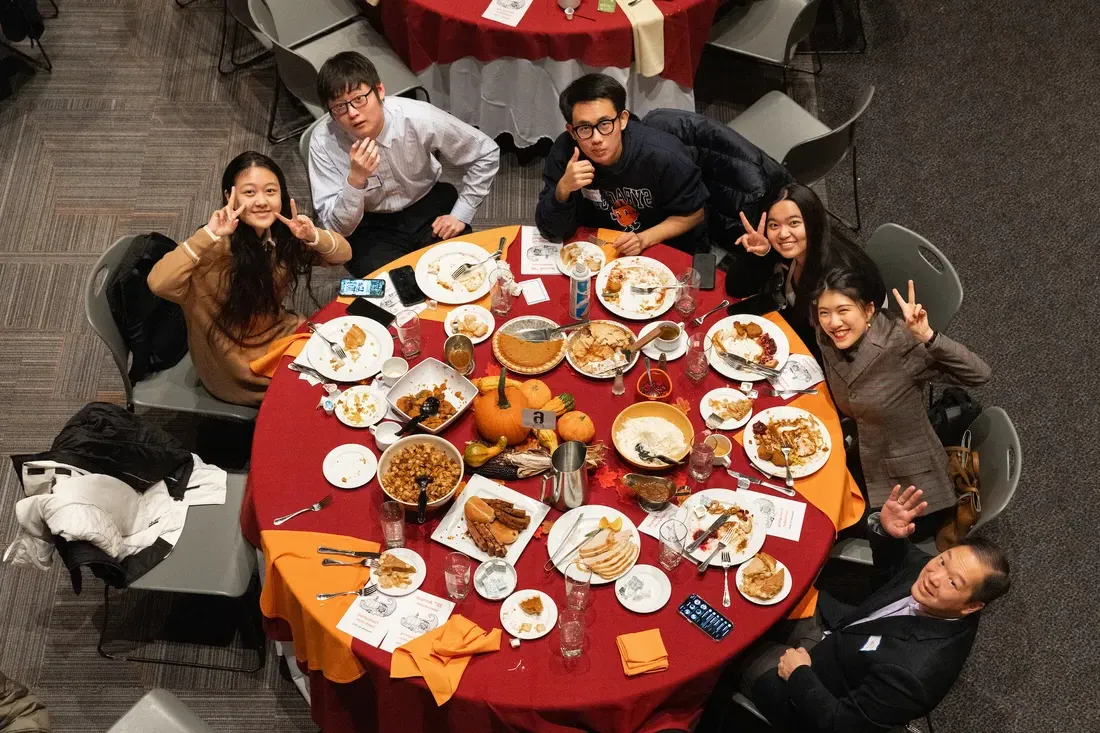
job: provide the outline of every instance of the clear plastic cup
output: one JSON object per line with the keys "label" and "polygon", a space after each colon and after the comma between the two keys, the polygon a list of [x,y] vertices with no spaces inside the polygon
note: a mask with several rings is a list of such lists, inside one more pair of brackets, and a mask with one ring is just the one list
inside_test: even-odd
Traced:
{"label": "clear plastic cup", "polygon": [[678,277],[677,281],[679,285],[675,305],[676,311],[686,318],[694,312],[698,303],[698,292],[701,279],[700,273],[693,269],[689,269]]}
{"label": "clear plastic cup", "polygon": [[405,509],[399,502],[389,501],[382,504],[381,509],[381,522],[386,548],[404,547],[404,531]]}
{"label": "clear plastic cup", "polygon": [[465,599],[469,593],[472,570],[472,560],[467,556],[458,552],[449,553],[444,563],[445,582],[448,595],[452,600],[459,601]]}
{"label": "clear plastic cup", "polygon": [[583,611],[566,609],[560,612],[558,623],[562,655],[567,659],[573,659],[582,655],[585,633],[585,615]]}
{"label": "clear plastic cup", "polygon": [[411,310],[403,310],[397,314],[394,323],[402,349],[402,354],[406,359],[418,356],[421,350],[421,326],[418,314]]}
{"label": "clear plastic cup", "polygon": [[678,567],[682,559],[682,555],[688,532],[686,525],[678,520],[667,520],[659,529],[660,543],[658,562],[665,570],[671,572]]}
{"label": "clear plastic cup", "polygon": [[572,610],[583,611],[587,606],[592,574],[590,570],[583,570],[571,564],[564,573],[566,597],[565,602],[566,608]]}

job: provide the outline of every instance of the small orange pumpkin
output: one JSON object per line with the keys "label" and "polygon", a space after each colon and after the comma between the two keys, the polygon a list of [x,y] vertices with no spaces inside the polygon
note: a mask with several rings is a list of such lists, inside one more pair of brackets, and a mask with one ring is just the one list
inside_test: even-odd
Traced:
{"label": "small orange pumpkin", "polygon": [[557,419],[557,432],[562,439],[568,441],[575,440],[584,443],[589,443],[595,436],[595,427],[590,417],[581,411],[570,411]]}
{"label": "small orange pumpkin", "polygon": [[552,393],[547,385],[540,380],[532,379],[523,383],[520,388],[527,400],[528,407],[532,409],[541,409],[552,399]]}
{"label": "small orange pumpkin", "polygon": [[526,398],[519,388],[506,386],[507,370],[502,368],[496,391],[477,396],[473,403],[475,427],[481,436],[495,443],[502,437],[507,441],[508,445],[514,445],[522,442],[529,436],[530,428],[522,426],[522,410],[528,406]]}

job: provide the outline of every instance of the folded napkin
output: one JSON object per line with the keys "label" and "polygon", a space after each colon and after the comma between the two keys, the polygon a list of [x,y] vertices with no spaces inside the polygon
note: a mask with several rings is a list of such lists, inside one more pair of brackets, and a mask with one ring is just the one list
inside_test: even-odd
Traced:
{"label": "folded napkin", "polygon": [[265,562],[265,575],[259,606],[266,617],[284,619],[292,628],[295,653],[299,660],[307,662],[309,669],[322,671],[326,678],[338,683],[352,682],[365,672],[351,649],[352,637],[336,627],[348,608],[358,597],[353,595],[337,597],[321,603],[314,599],[318,593],[360,588],[370,579],[370,568],[359,566],[343,566],[321,567],[321,559],[333,556],[317,554],[317,547],[325,546],[356,551],[377,552],[380,548],[378,543],[347,536],[310,532],[275,530],[265,530],[260,533]]}
{"label": "folded napkin", "polygon": [[628,676],[663,671],[668,668],[667,653],[658,628],[645,631],[617,636],[617,644],[621,657],[624,673]]}
{"label": "folded napkin", "polygon": [[635,65],[639,73],[645,77],[658,76],[663,70],[665,64],[664,53],[664,14],[652,0],[617,0],[618,5],[623,11],[631,24],[633,32]]}
{"label": "folded napkin", "polygon": [[263,356],[250,362],[250,368],[252,372],[260,376],[273,377],[283,356],[298,357],[311,335],[309,331],[305,333],[296,333],[276,340],[270,345],[267,353]]}
{"label": "folded napkin", "polygon": [[474,654],[496,651],[500,648],[501,630],[497,629],[487,632],[461,615],[455,614],[445,624],[408,642],[394,651],[391,662],[391,678],[405,678],[422,676],[432,693],[438,706],[442,706],[455,692],[467,665]]}

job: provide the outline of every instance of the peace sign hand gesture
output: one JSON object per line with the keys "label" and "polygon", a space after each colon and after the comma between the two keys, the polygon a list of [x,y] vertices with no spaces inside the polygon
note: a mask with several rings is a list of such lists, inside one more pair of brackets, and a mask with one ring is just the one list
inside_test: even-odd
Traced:
{"label": "peace sign hand gesture", "polygon": [[308,216],[297,214],[296,203],[293,197],[290,201],[291,211],[291,218],[283,217],[280,212],[275,212],[275,216],[286,225],[293,235],[298,239],[307,244],[312,244],[318,239],[318,232],[315,226]]}
{"label": "peace sign hand gesture", "polygon": [[922,343],[926,343],[933,337],[934,333],[929,324],[926,310],[915,299],[915,290],[913,280],[908,280],[908,303],[903,299],[897,289],[893,289],[893,294],[901,309],[905,324],[909,331]]}
{"label": "peace sign hand gesture", "polygon": [[234,232],[237,226],[239,216],[246,209],[246,204],[242,204],[238,209],[236,205],[236,190],[234,185],[231,190],[226,206],[213,212],[208,222],[207,227],[214,236],[218,238],[228,236]]}
{"label": "peace sign hand gesture", "polygon": [[746,234],[738,238],[735,243],[742,246],[749,252],[758,256],[765,256],[771,249],[771,245],[765,234],[767,212],[762,214],[758,228],[754,229],[743,212],[738,212]]}

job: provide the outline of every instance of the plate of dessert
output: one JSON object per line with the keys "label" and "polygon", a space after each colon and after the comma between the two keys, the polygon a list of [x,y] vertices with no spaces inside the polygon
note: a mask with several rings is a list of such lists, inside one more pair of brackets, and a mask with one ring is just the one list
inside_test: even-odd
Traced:
{"label": "plate of dessert", "polygon": [[640,535],[635,525],[625,514],[611,507],[596,505],[586,505],[566,512],[556,520],[547,537],[547,547],[550,558],[554,559],[556,568],[563,573],[571,566],[592,571],[591,585],[600,585],[614,582],[633,567],[638,558],[640,547]]}
{"label": "plate of dessert", "polygon": [[751,602],[760,605],[773,605],[782,601],[791,593],[792,581],[789,571],[784,564],[765,552],[759,552],[747,562],[738,567],[736,574],[736,585],[741,595]]}
{"label": "plate of dessert", "polygon": [[464,305],[454,309],[445,321],[444,326],[447,336],[464,335],[471,339],[472,343],[477,344],[487,340],[491,335],[495,326],[495,319],[490,311],[479,305]]}
{"label": "plate of dessert", "polygon": [[523,640],[534,640],[546,635],[557,624],[558,611],[555,603],[551,597],[542,591],[532,589],[515,592],[504,601],[501,607],[500,616],[502,626],[510,635]]}
{"label": "plate of dessert", "polygon": [[583,260],[591,273],[598,273],[604,266],[606,262],[606,256],[603,250],[596,244],[584,241],[579,241],[567,244],[560,249],[557,264],[558,269],[563,275],[570,276],[576,263]]}
{"label": "plate of dessert", "polygon": [[380,557],[378,568],[372,571],[381,593],[396,597],[408,595],[419,588],[423,582],[426,574],[426,565],[422,557],[416,552],[408,548],[396,548],[385,551]]}
{"label": "plate of dessert", "polygon": [[327,378],[341,382],[356,382],[373,376],[379,372],[383,362],[393,356],[393,338],[389,331],[377,321],[359,316],[343,316],[318,325],[319,334],[340,345],[347,357],[342,360],[337,357],[328,344],[316,334],[311,335],[303,351],[310,365]]}
{"label": "plate of dessert", "polygon": [[560,325],[548,318],[537,316],[521,316],[503,324],[492,337],[493,352],[498,361],[514,373],[526,375],[536,375],[544,373],[554,368],[565,358],[566,348],[566,341],[564,337],[545,342],[531,342],[516,336],[519,332],[532,329],[556,328]]}
{"label": "plate of dessert", "polygon": [[431,535],[433,540],[483,562],[495,558],[501,558],[514,566],[549,510],[546,504],[476,474],[471,476],[465,488]]}
{"label": "plate of dessert", "polygon": [[723,421],[716,428],[722,430],[731,430],[743,426],[751,418],[754,402],[741,391],[731,388],[718,388],[707,393],[699,403],[699,411],[706,422],[712,415]]}

